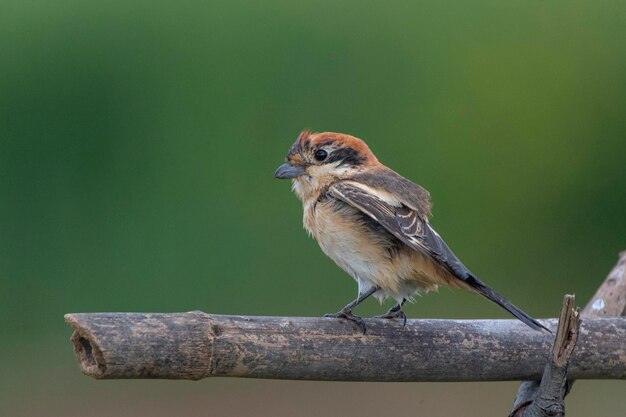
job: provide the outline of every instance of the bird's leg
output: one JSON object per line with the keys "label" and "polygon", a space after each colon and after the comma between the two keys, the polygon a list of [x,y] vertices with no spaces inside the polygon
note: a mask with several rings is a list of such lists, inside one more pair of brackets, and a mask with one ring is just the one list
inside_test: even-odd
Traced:
{"label": "bird's leg", "polygon": [[366,331],[365,321],[360,317],[353,314],[351,310],[374,293],[380,288],[378,287],[371,287],[363,293],[360,293],[356,299],[347,305],[338,312],[334,313],[325,314],[324,317],[335,318],[343,318],[354,322],[359,325],[365,335]]}
{"label": "bird's leg", "polygon": [[406,326],[407,317],[405,313],[401,310],[402,306],[406,303],[406,299],[402,299],[404,300],[400,303],[391,308],[384,315],[374,316],[377,318],[394,319],[399,318],[403,320],[403,327]]}

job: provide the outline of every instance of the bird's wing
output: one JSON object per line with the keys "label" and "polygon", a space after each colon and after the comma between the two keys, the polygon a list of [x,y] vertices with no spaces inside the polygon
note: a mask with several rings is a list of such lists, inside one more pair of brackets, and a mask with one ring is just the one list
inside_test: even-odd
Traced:
{"label": "bird's wing", "polygon": [[403,177],[394,171],[386,167],[379,167],[372,170],[365,171],[355,175],[352,179],[355,182],[370,187],[376,190],[393,190],[396,196],[400,196],[404,205],[417,211],[423,219],[429,219],[431,209],[430,196],[427,190]]}
{"label": "bird's wing", "polygon": [[331,195],[358,209],[376,221],[405,244],[438,264],[464,282],[471,273],[452,252],[439,235],[424,218],[419,215],[418,211],[408,207],[389,193],[352,181],[341,181],[333,184],[329,189]]}
{"label": "bird's wing", "polygon": [[329,193],[335,197],[356,208],[373,219],[408,246],[435,262],[474,290],[502,307],[533,329],[550,331],[543,325],[521,310],[484,283],[468,270],[453,253],[435,230],[431,227],[426,219],[421,216],[419,211],[404,204],[402,199],[392,193],[354,181],[339,181],[329,187]]}

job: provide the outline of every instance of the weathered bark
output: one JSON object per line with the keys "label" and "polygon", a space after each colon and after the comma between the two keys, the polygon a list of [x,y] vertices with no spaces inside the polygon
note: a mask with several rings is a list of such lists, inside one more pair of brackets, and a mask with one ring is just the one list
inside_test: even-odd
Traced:
{"label": "weathered bark", "polygon": [[581,312],[581,318],[602,317],[615,317],[624,316],[626,312],[626,250],[619,254],[619,261],[609,274],[590,301]]}
{"label": "weathered bark", "polygon": [[[581,314],[581,317],[586,319],[590,318],[615,317],[626,315],[626,250],[619,254],[618,262],[598,289],[590,302],[586,305]],[[525,409],[531,405],[536,399],[541,397],[540,389],[544,379],[552,376],[544,374],[542,381],[534,380],[523,381],[520,385],[513,407],[513,411],[510,416],[516,417],[524,415],[525,416],[541,415],[537,409],[533,408],[534,414],[525,414]],[[568,394],[576,380],[570,375],[565,388],[564,396]]]}
{"label": "weathered bark", "polygon": [[[520,393],[517,397],[510,417],[562,417],[565,413],[564,399],[566,390],[568,367],[572,353],[576,345],[580,329],[579,310],[574,307],[574,296],[566,295],[564,299],[552,352],[545,366],[542,379],[537,388],[528,385],[520,387]],[[531,395],[532,400],[525,400],[525,395]]]}
{"label": "weathered bark", "polygon": [[[540,379],[552,343],[553,336],[535,331],[516,320],[409,320],[404,329],[400,324],[380,319],[367,320],[368,332],[365,336],[351,323],[339,319],[223,316],[191,312],[170,314],[116,313],[69,314],[65,318],[74,329],[72,339],[81,369],[85,373],[96,378],[159,378],[198,379],[211,376],[226,376],[262,378],[349,381],[482,381]],[[587,319],[582,327],[580,338],[569,369],[570,378],[626,379],[626,319]],[[543,321],[550,328],[556,327],[556,319]]]}

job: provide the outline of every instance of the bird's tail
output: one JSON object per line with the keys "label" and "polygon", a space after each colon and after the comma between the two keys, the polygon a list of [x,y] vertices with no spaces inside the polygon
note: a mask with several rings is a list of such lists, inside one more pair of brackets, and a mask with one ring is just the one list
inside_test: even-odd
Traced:
{"label": "bird's tail", "polygon": [[540,331],[545,330],[552,334],[550,330],[533,318],[517,307],[473,275],[469,275],[464,281],[481,295],[494,302],[506,310],[518,319],[533,329]]}

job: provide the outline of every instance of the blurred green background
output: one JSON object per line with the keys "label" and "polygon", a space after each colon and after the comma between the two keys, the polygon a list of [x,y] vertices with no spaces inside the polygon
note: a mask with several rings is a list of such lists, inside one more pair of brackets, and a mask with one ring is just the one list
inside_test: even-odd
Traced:
{"label": "blurred green background", "polygon": [[[540,317],[556,316],[563,293],[573,292],[584,305],[626,246],[626,16],[623,1],[402,2],[348,1],[136,1],[0,0],[0,416],[185,416],[376,415],[391,413],[502,416],[510,410],[517,383],[425,384],[328,383],[215,379],[193,383],[178,381],[94,381],[79,373],[69,341],[70,329],[63,322],[63,313],[99,311],[203,311],[228,314],[319,316],[336,310],[355,296],[356,284],[326,257],[302,229],[300,205],[286,183],[271,178],[300,129],[342,131],[365,139],[381,161],[430,190],[435,204],[433,224],[472,270],[531,314]],[[472,295],[446,290],[423,297],[406,309],[410,317],[487,318],[508,316],[494,305]],[[621,415],[626,407],[622,382],[585,381],[577,384],[568,402],[570,416]],[[357,311],[365,315],[380,314],[387,307],[370,300]]]}

